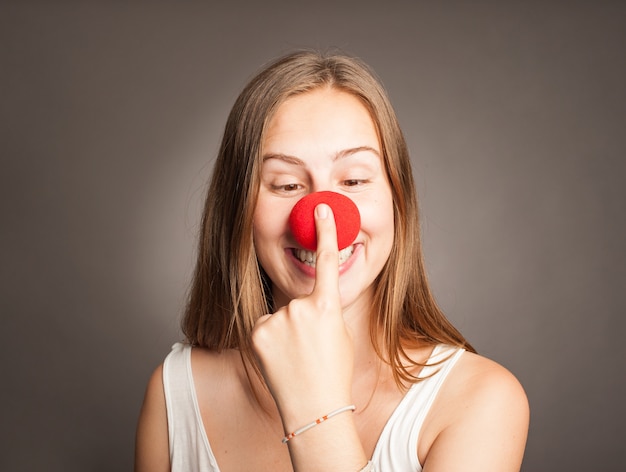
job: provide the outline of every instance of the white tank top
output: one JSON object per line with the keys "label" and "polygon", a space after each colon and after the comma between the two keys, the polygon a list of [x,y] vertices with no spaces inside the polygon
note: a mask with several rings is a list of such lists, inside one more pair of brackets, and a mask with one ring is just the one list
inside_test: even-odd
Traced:
{"label": "white tank top", "polygon": [[[418,436],[424,420],[440,388],[448,374],[464,350],[438,344],[434,349],[427,366],[422,369],[420,376],[427,378],[411,386],[388,420],[379,438],[372,457],[375,472],[421,472],[422,468],[417,455]],[[191,346],[177,342],[164,362],[163,379],[167,411],[171,472],[220,472],[203,426],[192,375],[191,364]]]}

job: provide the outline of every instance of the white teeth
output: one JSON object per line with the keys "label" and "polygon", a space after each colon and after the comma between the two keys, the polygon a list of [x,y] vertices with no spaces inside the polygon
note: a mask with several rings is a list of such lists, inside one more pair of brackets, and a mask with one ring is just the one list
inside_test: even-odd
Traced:
{"label": "white teeth", "polygon": [[[294,249],[293,252],[296,257],[302,262],[312,267],[316,267],[316,252],[312,251],[308,251],[303,249]],[[339,265],[340,265],[347,261],[354,252],[354,246],[350,246],[340,251],[339,252]]]}
{"label": "white teeth", "polygon": [[339,252],[339,265],[343,264],[345,262],[350,258],[354,251],[354,247],[352,245],[340,251]]}

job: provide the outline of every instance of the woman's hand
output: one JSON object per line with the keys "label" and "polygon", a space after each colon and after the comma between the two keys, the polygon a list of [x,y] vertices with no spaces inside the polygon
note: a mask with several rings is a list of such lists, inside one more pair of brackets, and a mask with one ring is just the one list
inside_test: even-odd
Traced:
{"label": "woman's hand", "polygon": [[316,207],[315,216],[318,243],[317,252],[315,285],[310,295],[295,299],[272,315],[264,315],[257,321],[252,337],[253,347],[260,363],[261,370],[278,407],[286,431],[292,431],[338,408],[351,404],[351,392],[354,354],[351,339],[343,319],[338,284],[338,251],[335,222],[329,205],[321,204]]}

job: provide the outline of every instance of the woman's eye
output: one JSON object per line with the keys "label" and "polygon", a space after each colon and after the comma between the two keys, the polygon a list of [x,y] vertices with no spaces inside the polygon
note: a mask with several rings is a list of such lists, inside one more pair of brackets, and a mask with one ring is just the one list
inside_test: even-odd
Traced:
{"label": "woman's eye", "polygon": [[273,185],[273,189],[284,192],[291,192],[299,190],[301,187],[301,185],[293,183],[289,183],[291,184],[277,185]]}
{"label": "woman's eye", "polygon": [[362,184],[366,183],[366,180],[364,179],[348,179],[343,181],[344,185],[351,187],[356,186],[362,185]]}

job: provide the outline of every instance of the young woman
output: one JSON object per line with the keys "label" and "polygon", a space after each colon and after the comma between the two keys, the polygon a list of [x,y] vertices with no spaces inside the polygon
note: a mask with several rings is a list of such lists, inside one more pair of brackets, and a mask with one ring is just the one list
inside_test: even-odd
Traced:
{"label": "young woman", "polygon": [[[177,344],[149,382],[137,432],[136,471],[286,471],[470,472],[519,471],[528,427],[528,404],[521,386],[509,371],[478,354],[444,316],[431,296],[423,264],[416,197],[407,147],[386,93],[366,66],[354,58],[299,51],[277,60],[254,77],[238,98],[229,116],[205,205],[197,265],[183,324],[186,342]],[[293,206],[306,194],[329,190],[349,197],[360,211],[361,227],[352,245],[338,251],[335,217],[327,204],[315,208],[317,250],[308,251],[297,243],[287,221]]]}

